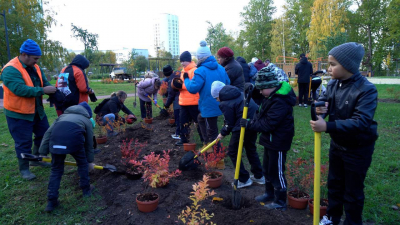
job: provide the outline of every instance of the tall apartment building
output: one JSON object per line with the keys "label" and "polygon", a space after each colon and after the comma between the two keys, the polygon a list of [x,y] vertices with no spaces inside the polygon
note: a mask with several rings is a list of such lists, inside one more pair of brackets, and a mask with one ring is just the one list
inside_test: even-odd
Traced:
{"label": "tall apartment building", "polygon": [[165,13],[157,15],[154,21],[154,50],[157,55],[157,49],[164,50],[170,52],[174,56],[180,56],[179,27],[179,23],[178,16]]}

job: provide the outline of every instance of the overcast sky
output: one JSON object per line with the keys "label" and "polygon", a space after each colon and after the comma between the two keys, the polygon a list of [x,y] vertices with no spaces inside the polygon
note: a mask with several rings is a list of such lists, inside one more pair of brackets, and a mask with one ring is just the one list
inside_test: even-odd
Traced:
{"label": "overcast sky", "polygon": [[[181,52],[186,50],[193,51],[197,49],[201,40],[205,39],[208,25],[205,21],[209,20],[214,24],[221,22],[228,31],[236,32],[240,30],[239,24],[241,20],[240,14],[243,10],[243,7],[248,4],[249,0],[139,0],[50,0],[48,5],[43,6],[46,9],[51,8],[58,14],[54,17],[57,21],[57,26],[53,26],[52,31],[49,35],[50,39],[61,41],[65,48],[75,50],[82,50],[84,47],[82,42],[71,37],[71,23],[99,35],[98,46],[100,50],[115,50],[125,48],[139,48],[151,50],[153,41],[153,19],[156,14],[163,13],[168,13],[177,15],[179,19],[180,41],[180,48]],[[282,6],[285,1],[277,1],[275,3],[278,12],[274,17],[282,13]]]}

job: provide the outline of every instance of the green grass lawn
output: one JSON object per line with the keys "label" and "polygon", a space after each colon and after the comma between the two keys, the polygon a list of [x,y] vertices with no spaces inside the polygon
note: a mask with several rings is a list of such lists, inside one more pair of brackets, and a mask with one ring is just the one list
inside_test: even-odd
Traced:
{"label": "green grass lawn", "polygon": [[[47,186],[50,169],[33,167],[32,170],[38,178],[32,181],[25,181],[20,178],[14,148],[14,143],[8,131],[6,120],[2,110],[0,110],[0,129],[4,131],[0,133],[0,224],[83,224],[100,222],[102,218],[87,217],[101,209],[96,203],[101,200],[101,196],[98,195],[89,199],[81,199],[81,191],[77,182],[78,175],[75,167],[67,167],[61,183],[60,192],[61,207],[51,214],[43,213],[46,205]],[[400,224],[399,211],[391,210],[392,206],[400,203],[400,181],[399,177],[400,161],[400,145],[399,134],[400,130],[399,103],[379,103],[375,118],[378,122],[379,139],[376,143],[372,164],[368,172],[365,184],[365,192],[366,198],[364,210],[364,220],[378,224]],[[292,150],[288,152],[287,163],[299,157],[306,159],[313,158],[314,144],[314,135],[309,125],[310,115],[310,109],[294,107],[295,123],[295,135],[292,146]],[[322,164],[328,164],[329,135],[322,133]],[[55,109],[46,104],[45,108],[50,124],[56,119]],[[136,115],[140,115],[139,106],[134,109],[132,105],[134,98],[127,98],[125,103]],[[386,91],[387,85],[377,85],[380,96],[391,96]],[[110,86],[96,83],[100,89],[113,91]],[[263,148],[258,145],[259,154],[262,160]],[[229,136],[223,140],[224,145],[228,147]],[[158,115],[158,109],[153,108],[154,115]],[[100,102],[90,104],[92,108]],[[116,84],[115,87],[120,87],[125,84]],[[92,86],[95,90],[95,81]],[[222,116],[219,121],[222,125]],[[226,162],[231,163],[227,157]],[[397,89],[400,85],[395,87]]]}

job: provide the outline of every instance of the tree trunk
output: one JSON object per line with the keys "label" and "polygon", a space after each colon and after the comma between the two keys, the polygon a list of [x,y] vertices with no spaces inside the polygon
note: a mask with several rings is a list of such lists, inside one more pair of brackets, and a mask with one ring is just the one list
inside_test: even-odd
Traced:
{"label": "tree trunk", "polygon": [[372,44],[371,29],[370,25],[367,26],[368,36],[368,44],[369,52],[368,50],[369,58],[369,62],[368,67],[369,67],[368,69],[371,73],[372,76]]}

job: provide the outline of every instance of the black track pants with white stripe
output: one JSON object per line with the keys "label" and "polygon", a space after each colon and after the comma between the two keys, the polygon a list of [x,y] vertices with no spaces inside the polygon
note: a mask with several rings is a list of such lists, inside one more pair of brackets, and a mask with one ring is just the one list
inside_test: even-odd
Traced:
{"label": "black track pants with white stripe", "polygon": [[266,181],[273,185],[274,189],[276,190],[287,189],[287,183],[284,172],[285,172],[285,167],[286,157],[287,151],[277,151],[266,148],[264,148],[263,171]]}

